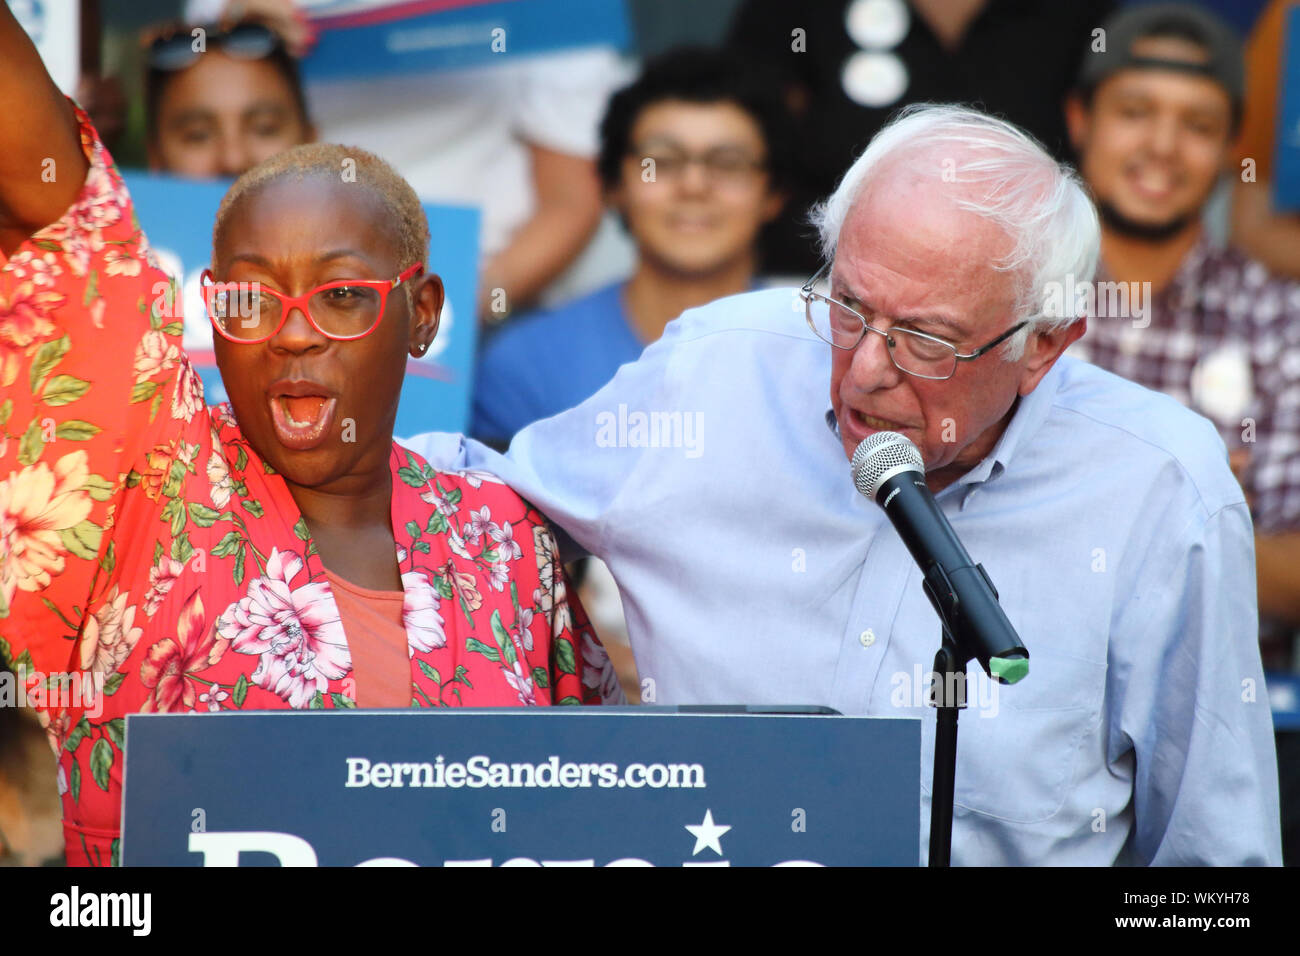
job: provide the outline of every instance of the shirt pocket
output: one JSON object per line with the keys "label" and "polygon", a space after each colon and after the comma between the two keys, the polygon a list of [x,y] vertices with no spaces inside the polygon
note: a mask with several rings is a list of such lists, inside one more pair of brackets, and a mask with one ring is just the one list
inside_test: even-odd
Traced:
{"label": "shirt pocket", "polygon": [[[1049,651],[1031,652],[1031,673],[1018,685],[995,685],[982,675],[969,681],[966,708],[960,712],[957,740],[957,766],[954,803],[960,808],[1021,825],[1045,822],[1061,810],[1075,784],[1090,771],[1081,765],[1085,741],[1098,731],[1105,688],[1106,664]],[[928,707],[922,752],[925,793],[930,794],[929,782],[934,756],[934,711]]]}

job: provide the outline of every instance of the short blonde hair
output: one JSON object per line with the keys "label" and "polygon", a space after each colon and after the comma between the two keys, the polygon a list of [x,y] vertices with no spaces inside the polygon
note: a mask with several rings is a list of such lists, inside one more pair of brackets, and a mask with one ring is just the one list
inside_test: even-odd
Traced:
{"label": "short blonde hair", "polygon": [[[416,192],[391,165],[376,155],[361,148],[327,143],[310,143],[293,147],[275,155],[242,174],[224,196],[217,212],[213,232],[213,263],[215,267],[217,249],[225,232],[231,211],[245,197],[272,183],[288,178],[299,180],[317,176],[326,177],[341,176],[345,182],[353,182],[378,194],[386,209],[397,240],[400,271],[426,260],[430,235],[427,218]],[[408,282],[405,286],[408,308],[413,308],[412,286]]]}

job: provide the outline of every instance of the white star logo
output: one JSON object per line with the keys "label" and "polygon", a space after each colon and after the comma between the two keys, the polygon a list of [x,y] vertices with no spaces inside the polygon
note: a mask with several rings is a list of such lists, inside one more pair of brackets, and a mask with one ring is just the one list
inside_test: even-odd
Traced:
{"label": "white star logo", "polygon": [[720,837],[729,831],[732,826],[715,825],[710,808],[706,812],[703,822],[699,825],[685,825],[685,827],[692,835],[696,837],[696,841],[692,856],[696,855],[706,848],[711,849],[721,857]]}

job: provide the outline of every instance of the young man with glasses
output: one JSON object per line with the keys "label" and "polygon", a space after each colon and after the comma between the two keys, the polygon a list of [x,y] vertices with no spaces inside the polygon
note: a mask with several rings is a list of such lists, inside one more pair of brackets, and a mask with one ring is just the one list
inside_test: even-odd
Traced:
{"label": "young man with glasses", "polygon": [[506,443],[519,428],[582,402],[659,336],[668,322],[686,309],[753,288],[756,269],[759,231],[780,211],[789,144],[786,112],[777,92],[743,60],[716,52],[690,49],[671,53],[649,63],[638,80],[613,96],[601,127],[602,141],[598,165],[609,205],[618,211],[638,250],[633,275],[565,305],[514,322],[488,342],[477,369],[471,433],[487,441]]}
{"label": "young man with glasses", "polygon": [[[920,449],[938,506],[999,589],[1001,605],[1030,652],[1030,674],[962,718],[955,777],[954,864],[1275,864],[1280,862],[1276,761],[1255,629],[1252,541],[1248,508],[1212,426],[1170,399],[1061,354],[1086,328],[1078,314],[1043,314],[1046,291],[1094,272],[1099,241],[1097,216],[1076,178],[1012,125],[963,107],[925,106],[908,110],[874,138],[818,214],[824,250],[831,262],[829,291],[777,289],[722,300],[684,314],[644,354],[583,405],[521,431],[505,457],[436,433],[412,443],[444,466],[472,463],[501,475],[611,569],[621,589],[640,677],[654,683],[657,703],[821,704],[849,714],[922,718],[920,859],[926,859],[934,716],[907,688],[929,670],[941,633],[917,567],[881,508],[855,491],[847,463],[862,440],[885,429],[900,432]],[[602,443],[601,423],[625,410],[694,422],[695,447],[641,439]],[[914,765],[870,768],[872,773],[916,773]],[[995,690],[975,667],[974,687]]]}

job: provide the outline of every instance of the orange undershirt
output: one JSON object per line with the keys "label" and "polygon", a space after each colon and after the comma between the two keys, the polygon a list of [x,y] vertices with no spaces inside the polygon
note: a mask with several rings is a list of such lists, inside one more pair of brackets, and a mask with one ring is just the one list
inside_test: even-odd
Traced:
{"label": "orange undershirt", "polygon": [[354,678],[356,682],[356,702],[359,707],[378,708],[409,708],[412,694],[410,660],[403,618],[403,591],[380,591],[361,588],[325,569],[325,573],[333,591],[345,635],[351,651]]}

